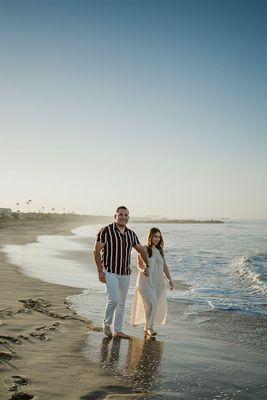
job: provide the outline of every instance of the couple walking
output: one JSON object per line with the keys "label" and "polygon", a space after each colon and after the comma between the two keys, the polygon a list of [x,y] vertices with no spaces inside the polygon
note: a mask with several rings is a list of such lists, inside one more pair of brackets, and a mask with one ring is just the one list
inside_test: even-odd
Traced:
{"label": "couple walking", "polygon": [[[152,337],[156,335],[153,326],[165,323],[167,314],[167,307],[166,292],[164,280],[164,275],[168,280],[170,289],[173,290],[173,285],[167,265],[165,261],[163,250],[163,239],[160,230],[156,228],[152,228],[149,233],[146,247],[141,245],[136,234],[131,230],[126,227],[129,220],[129,211],[124,205],[117,208],[113,223],[102,228],[97,235],[94,251],[94,256],[98,271],[99,281],[106,284],[108,301],[106,305],[103,326],[103,331],[106,336],[110,336],[129,339],[131,337],[125,334],[122,330],[124,315],[125,302],[130,282],[130,259],[132,246],[138,253],[138,273],[135,293],[132,306],[131,323],[133,325],[145,324],[144,330],[147,335]],[[111,329],[113,323],[113,333]]]}

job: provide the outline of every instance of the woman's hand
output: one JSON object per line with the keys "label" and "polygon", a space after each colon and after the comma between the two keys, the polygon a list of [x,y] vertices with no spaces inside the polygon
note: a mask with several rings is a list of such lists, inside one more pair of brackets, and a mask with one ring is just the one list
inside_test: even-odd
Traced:
{"label": "woman's hand", "polygon": [[174,289],[174,285],[171,279],[169,279],[169,289],[172,290]]}
{"label": "woman's hand", "polygon": [[149,269],[146,265],[145,268],[143,270],[144,275],[148,277],[149,275]]}

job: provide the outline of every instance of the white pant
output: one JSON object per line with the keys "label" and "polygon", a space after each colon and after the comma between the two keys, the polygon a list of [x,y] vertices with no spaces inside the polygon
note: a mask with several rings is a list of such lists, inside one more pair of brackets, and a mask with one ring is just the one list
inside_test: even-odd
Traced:
{"label": "white pant", "polygon": [[109,326],[112,324],[114,313],[115,311],[114,328],[114,332],[121,332],[123,323],[125,303],[126,298],[130,282],[130,275],[119,275],[114,273],[106,272],[105,274],[107,291],[108,299],[105,310],[104,321],[104,326]]}

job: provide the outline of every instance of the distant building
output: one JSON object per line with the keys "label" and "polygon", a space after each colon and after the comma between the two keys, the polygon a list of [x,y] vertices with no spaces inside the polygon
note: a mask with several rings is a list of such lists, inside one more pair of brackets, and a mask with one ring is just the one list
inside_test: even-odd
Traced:
{"label": "distant building", "polygon": [[162,219],[161,215],[146,215],[144,218],[148,220],[152,220],[150,221],[156,220],[160,220]]}

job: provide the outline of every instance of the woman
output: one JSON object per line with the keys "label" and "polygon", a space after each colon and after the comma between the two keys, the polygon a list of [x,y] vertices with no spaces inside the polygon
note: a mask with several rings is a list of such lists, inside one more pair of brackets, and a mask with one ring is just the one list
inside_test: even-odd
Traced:
{"label": "woman", "polygon": [[135,294],[133,299],[131,319],[130,323],[135,326],[144,323],[145,325],[144,329],[145,333],[151,337],[155,336],[154,325],[165,325],[167,313],[167,306],[166,291],[164,275],[168,280],[170,291],[174,288],[164,256],[163,249],[164,242],[160,230],[157,228],[152,228],[149,233],[147,241],[147,246],[143,246],[147,250],[149,263],[149,274],[147,274],[144,264],[140,256],[138,255],[137,265],[139,270],[137,278]]}

